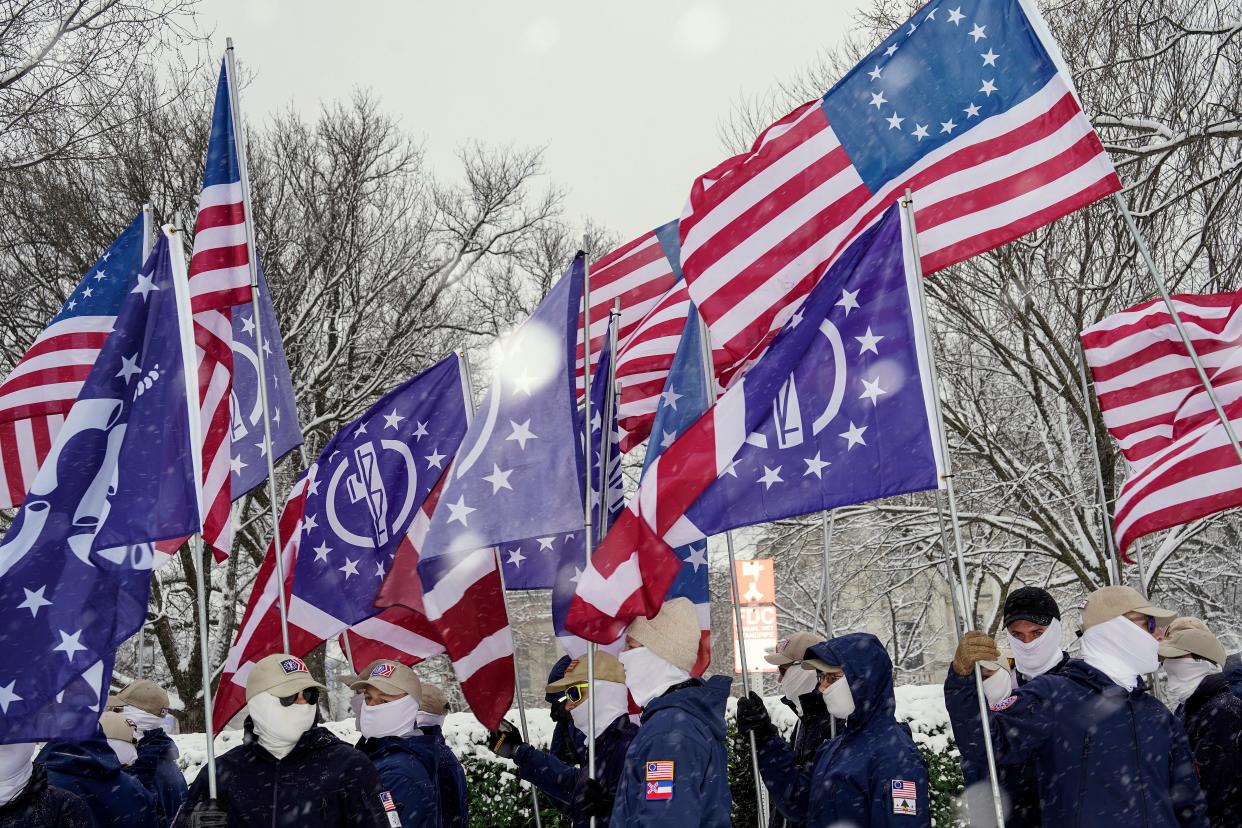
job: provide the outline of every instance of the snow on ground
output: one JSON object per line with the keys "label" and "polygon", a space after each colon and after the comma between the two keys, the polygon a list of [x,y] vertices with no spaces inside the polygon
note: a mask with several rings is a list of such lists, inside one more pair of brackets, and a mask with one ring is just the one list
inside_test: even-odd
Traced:
{"label": "snow on ground", "polygon": [[[895,688],[897,720],[909,723],[916,744],[936,752],[946,751],[950,737],[948,718],[941,685],[908,685]],[[450,713],[443,728],[446,741],[455,754],[461,757],[472,755],[496,759],[484,745],[488,731],[469,713]],[[180,752],[179,764],[189,781],[193,781],[207,760],[203,734],[189,733],[172,736]],[[553,725],[548,710],[544,708],[526,712],[531,744],[545,748],[550,741]],[[779,695],[764,699],[773,720],[783,734],[788,735],[796,720],[793,711],[780,702]],[[325,727],[348,744],[355,744],[360,737],[353,719],[324,723]],[[242,743],[242,729],[223,731],[215,740],[217,756]],[[736,698],[729,698],[727,711],[731,718],[736,711]],[[508,717],[514,724],[518,722],[517,711],[511,711]]]}

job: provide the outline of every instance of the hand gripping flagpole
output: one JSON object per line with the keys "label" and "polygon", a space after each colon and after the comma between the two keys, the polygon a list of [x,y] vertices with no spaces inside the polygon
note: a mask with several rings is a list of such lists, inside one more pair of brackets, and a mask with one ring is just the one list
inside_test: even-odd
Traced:
{"label": "hand gripping flagpole", "polygon": [[285,594],[285,577],[282,557],[284,550],[280,532],[279,517],[268,394],[258,274],[258,263],[252,201],[249,184],[246,145],[240,106],[234,50],[232,39],[226,38],[226,66],[232,123],[243,201],[243,208],[251,292],[251,302],[255,331],[258,368],[258,387],[263,420],[264,454],[267,466],[267,481],[276,571],[279,585],[278,596],[283,652],[290,653],[287,600]]}
{"label": "hand gripping flagpole", "polygon": [[[923,286],[923,276],[911,190],[907,187],[900,203],[906,217],[906,229],[919,297],[920,312],[930,378],[935,401],[934,412],[943,467],[943,479],[949,510],[959,582],[962,589],[962,600],[965,602],[967,577],[949,448],[941,410],[938,377]],[[998,781],[994,750],[988,714],[988,704],[983,686],[982,669],[977,661],[974,666],[975,683],[997,827],[1004,828],[1004,810]],[[961,633],[965,633],[969,614],[966,606],[962,604]]]}
{"label": "hand gripping flagpole", "polygon": [[1098,449],[1097,434],[1094,421],[1094,412],[1086,365],[1086,357],[1080,340],[1078,350],[1078,366],[1083,396],[1084,414],[1087,424],[1091,455],[1096,484],[1096,493],[1100,515],[1106,564],[1110,585],[1117,585],[1121,583],[1120,571],[1121,562],[1111,524],[1111,517],[1102,474],[1102,464]]}
{"label": "hand gripping flagpole", "polygon": [[[523,740],[529,741],[525,704],[523,697],[523,685],[515,640],[512,654],[514,663],[515,695],[519,717],[520,729]],[[475,408],[469,360],[465,351],[457,353],[462,366],[463,392],[468,411],[473,419]],[[506,619],[510,617],[509,605],[502,562],[499,547],[493,547],[493,554],[501,587],[501,593]],[[536,828],[542,828],[539,799],[537,789],[532,784],[530,787]]]}
{"label": "hand gripping flagpole", "polygon": [[[743,689],[747,696],[751,691],[740,600],[740,589],[737,578],[735,548],[731,531],[726,531],[725,536],[728,559],[730,589]],[[748,734],[752,763],[752,771],[756,788],[757,820],[759,828],[766,828],[768,820],[765,790],[760,771],[756,738],[753,731]],[[709,408],[716,403],[715,377],[710,332],[700,315],[699,318],[704,365],[704,374]]]}

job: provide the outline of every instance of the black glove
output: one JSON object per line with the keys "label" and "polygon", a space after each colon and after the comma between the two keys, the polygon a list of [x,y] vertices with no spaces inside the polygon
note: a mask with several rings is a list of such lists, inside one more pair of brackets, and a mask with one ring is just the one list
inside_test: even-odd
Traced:
{"label": "black glove", "polygon": [[598,780],[588,778],[585,785],[580,794],[580,812],[583,816],[600,818],[610,816],[614,806],[614,794],[606,789]]}
{"label": "black glove", "polygon": [[551,718],[554,723],[572,723],[572,715],[565,707],[564,703],[559,699],[551,704],[550,711]]}
{"label": "black glove", "polygon": [[762,698],[752,691],[746,696],[740,697],[737,704],[736,723],[739,734],[744,735],[753,732],[757,738],[765,738],[776,731]]}
{"label": "black glove", "polygon": [[512,759],[516,751],[524,742],[518,729],[506,720],[501,719],[498,730],[489,732],[487,746],[496,755],[506,759]]}
{"label": "black glove", "polygon": [[828,715],[826,706],[822,693],[817,689],[800,696],[799,699],[802,711],[802,718],[805,720],[813,719],[821,717],[826,718]]}
{"label": "black glove", "polygon": [[228,828],[229,820],[227,812],[214,800],[204,800],[194,806],[190,816],[190,828]]}

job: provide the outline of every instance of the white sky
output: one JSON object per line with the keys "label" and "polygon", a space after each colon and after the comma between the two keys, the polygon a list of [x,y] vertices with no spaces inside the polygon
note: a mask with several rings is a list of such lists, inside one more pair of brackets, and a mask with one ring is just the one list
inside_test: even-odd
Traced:
{"label": "white sky", "polygon": [[568,190],[567,216],[592,219],[629,238],[679,215],[692,179],[724,158],[719,126],[742,95],[760,94],[815,61],[824,49],[840,41],[862,0],[817,0],[685,2],[642,0],[606,3],[583,0],[491,0],[426,2],[422,0],[208,0],[202,19],[220,52],[228,35],[254,80],[244,91],[245,116],[253,123],[288,105],[313,115],[319,101],[347,97],[355,86],[375,90],[384,108],[424,141],[429,166],[442,176],[456,172],[454,149],[469,139],[526,147],[543,145],[550,179]]}

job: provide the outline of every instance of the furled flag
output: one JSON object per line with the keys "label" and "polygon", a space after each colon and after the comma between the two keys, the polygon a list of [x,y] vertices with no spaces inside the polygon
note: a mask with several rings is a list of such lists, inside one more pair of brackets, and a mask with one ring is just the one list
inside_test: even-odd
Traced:
{"label": "furled flag", "polygon": [[[711,398],[706,362],[707,349],[703,334],[703,324],[696,310],[691,305],[681,339],[660,398],[644,462],[644,473],[670,445],[709,409]],[[693,674],[702,675],[710,664],[711,654],[710,644],[711,632],[709,568],[707,557],[707,542],[705,538],[673,549],[673,553],[682,563],[664,599],[686,597],[696,605],[701,633],[698,653]]]}
{"label": "furled flag", "polygon": [[19,506],[57,436],[62,425],[115,322],[116,316],[143,263],[144,239],[151,239],[151,228],[147,227],[145,214],[138,215],[87,272],[60,309],[0,385],[0,510]]}
{"label": "furled flag", "polygon": [[934,0],[919,10],[817,101],[807,103],[765,130],[750,150],[720,164],[694,182],[680,226],[682,265],[691,295],[708,324],[715,347],[727,349],[735,366],[757,353],[829,265],[908,188],[912,189],[924,271],[930,273],[1008,242],[1121,188],[1107,153],[1078,102],[1067,67],[1031,0]]}
{"label": "furled flag", "polygon": [[[1124,556],[1136,538],[1242,505],[1242,466],[1163,302],[1156,300],[1116,313],[1083,331],[1081,336],[1105,424],[1127,459],[1127,474],[1116,501],[1113,518],[1118,547]],[[1180,295],[1171,297],[1236,434],[1242,432],[1242,300],[1242,295],[1232,293],[1211,295]]]}
{"label": "furled flag", "polygon": [[190,265],[190,289],[199,359],[198,372],[202,429],[203,485],[203,538],[220,558],[230,552],[233,530],[231,516],[232,436],[233,421],[229,405],[233,395],[233,306],[251,302],[250,269],[244,199],[234,115],[229,96],[230,81],[225,60],[222,64],[217,87]]}
{"label": "furled flag", "polygon": [[6,656],[0,662],[0,743],[62,738],[81,739],[94,734],[109,684],[115,648],[138,630],[146,613],[154,541],[189,535],[199,529],[196,477],[196,412],[189,404],[193,386],[185,367],[194,365],[184,262],[177,240],[162,236],[120,308],[116,321],[0,549],[0,644]]}
{"label": "furled flag", "polygon": [[755,366],[655,460],[643,476],[639,489],[584,573],[570,610],[569,630],[592,641],[612,641],[636,616],[656,613],[683,564],[671,549],[732,528],[937,487],[941,470],[934,430],[934,390],[930,381],[916,277],[903,251],[901,219],[895,206],[861,236],[824,276]]}
{"label": "furled flag", "polygon": [[241,305],[232,311],[233,380],[232,384],[230,444],[230,498],[235,501],[264,482],[268,476],[261,389],[259,385],[260,365],[257,328],[261,326],[263,334],[263,363],[274,463],[302,443],[302,438],[293,386],[279,328],[266,281],[260,267],[258,292],[260,325],[256,327],[253,305]]}

